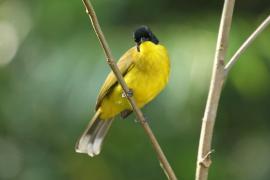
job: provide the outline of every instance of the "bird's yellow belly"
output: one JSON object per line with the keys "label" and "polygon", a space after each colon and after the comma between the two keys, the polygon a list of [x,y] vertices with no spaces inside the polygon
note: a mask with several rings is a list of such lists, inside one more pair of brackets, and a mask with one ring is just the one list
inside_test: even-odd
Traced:
{"label": "bird's yellow belly", "polygon": [[[147,41],[140,45],[140,52],[134,51],[131,57],[134,61],[133,65],[124,76],[124,79],[128,86],[133,92],[133,96],[140,109],[146,104],[156,97],[165,86],[167,84],[169,75],[170,68],[168,55],[166,50],[163,46],[154,44],[154,43]],[[102,100],[99,107],[101,111],[100,118],[106,120],[104,119],[109,119],[115,116],[121,112],[125,110],[132,109],[126,97],[122,97],[123,91],[121,87],[118,83],[112,87],[108,93]]]}
{"label": "bird's yellow belly", "polygon": [[[165,86],[167,82],[168,78],[168,70],[163,66],[157,73],[155,69],[151,70],[144,71],[136,67],[135,67],[128,72],[124,78],[128,86],[133,92],[133,96],[138,106],[141,108],[159,94],[159,93]],[[110,93],[104,98],[102,102],[100,107],[101,111],[100,119],[108,119],[113,117],[123,111],[127,109],[131,109],[130,105],[127,99],[122,96],[123,92],[121,86],[117,83]]]}

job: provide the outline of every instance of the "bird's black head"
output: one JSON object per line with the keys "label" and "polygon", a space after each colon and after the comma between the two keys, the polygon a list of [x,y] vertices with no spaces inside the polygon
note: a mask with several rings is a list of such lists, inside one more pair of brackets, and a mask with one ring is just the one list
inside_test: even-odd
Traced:
{"label": "bird's black head", "polygon": [[142,26],[138,28],[134,33],[134,41],[136,42],[138,51],[139,51],[139,46],[142,42],[149,41],[154,42],[152,43],[158,44],[159,42],[159,41],[149,28],[146,26]]}

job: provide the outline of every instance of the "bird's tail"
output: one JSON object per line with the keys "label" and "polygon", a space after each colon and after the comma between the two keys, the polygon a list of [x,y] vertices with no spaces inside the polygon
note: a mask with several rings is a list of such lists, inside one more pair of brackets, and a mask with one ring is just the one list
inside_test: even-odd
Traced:
{"label": "bird's tail", "polygon": [[114,119],[102,120],[99,118],[100,112],[100,108],[95,114],[91,121],[89,123],[86,129],[77,142],[75,147],[75,151],[79,153],[85,153],[92,157],[99,154],[100,153],[103,141],[110,127],[113,120]]}

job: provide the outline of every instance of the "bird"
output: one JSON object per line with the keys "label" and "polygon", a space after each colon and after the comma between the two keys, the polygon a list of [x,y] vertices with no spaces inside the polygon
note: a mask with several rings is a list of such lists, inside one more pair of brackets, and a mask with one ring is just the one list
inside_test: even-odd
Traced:
{"label": "bird", "polygon": [[129,89],[127,95],[124,93],[122,88],[112,70],[108,75],[98,94],[95,111],[95,113],[84,132],[78,140],[75,146],[75,151],[78,153],[85,153],[92,157],[96,155],[100,154],[104,139],[115,117],[120,114],[122,118],[128,117],[132,112],[132,108],[128,101],[126,96],[133,96],[138,107],[142,108],[151,101],[164,89],[168,82],[170,71],[170,62],[167,50],[164,46],[160,44],[158,39],[150,29],[148,26],[140,26],[134,31],[133,36],[136,45],[132,47],[123,54],[117,63],[117,65]]}

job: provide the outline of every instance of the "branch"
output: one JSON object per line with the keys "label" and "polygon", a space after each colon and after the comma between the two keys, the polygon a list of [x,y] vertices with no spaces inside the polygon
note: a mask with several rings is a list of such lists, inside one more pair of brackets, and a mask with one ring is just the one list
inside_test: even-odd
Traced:
{"label": "branch", "polygon": [[231,69],[235,63],[236,63],[240,56],[249,46],[257,37],[270,23],[270,14],[258,27],[247,39],[240,47],[232,57],[229,61],[225,67],[225,74],[227,75],[228,73]]}
{"label": "branch", "polygon": [[110,49],[103,33],[99,24],[97,17],[93,8],[91,4],[88,0],[82,0],[90,19],[95,32],[103,49],[108,63],[114,73],[126,96],[135,113],[137,119],[140,123],[148,136],[152,144],[154,149],[156,152],[162,168],[164,169],[165,173],[168,177],[171,180],[177,180],[177,178],[175,174],[161,148],[151,129],[141,111],[136,104],[134,98],[128,95],[130,91],[119,69],[114,60]]}
{"label": "branch", "polygon": [[219,101],[225,77],[224,70],[224,60],[227,49],[228,43],[228,39],[230,30],[233,11],[235,0],[225,0],[221,19],[218,36],[215,55],[211,81],[207,102],[204,115],[202,123],[199,146],[198,150],[197,163],[196,176],[196,180],[207,180],[208,176],[208,173],[211,162],[210,156],[212,151],[211,150],[211,145],[213,134],[213,132]]}

